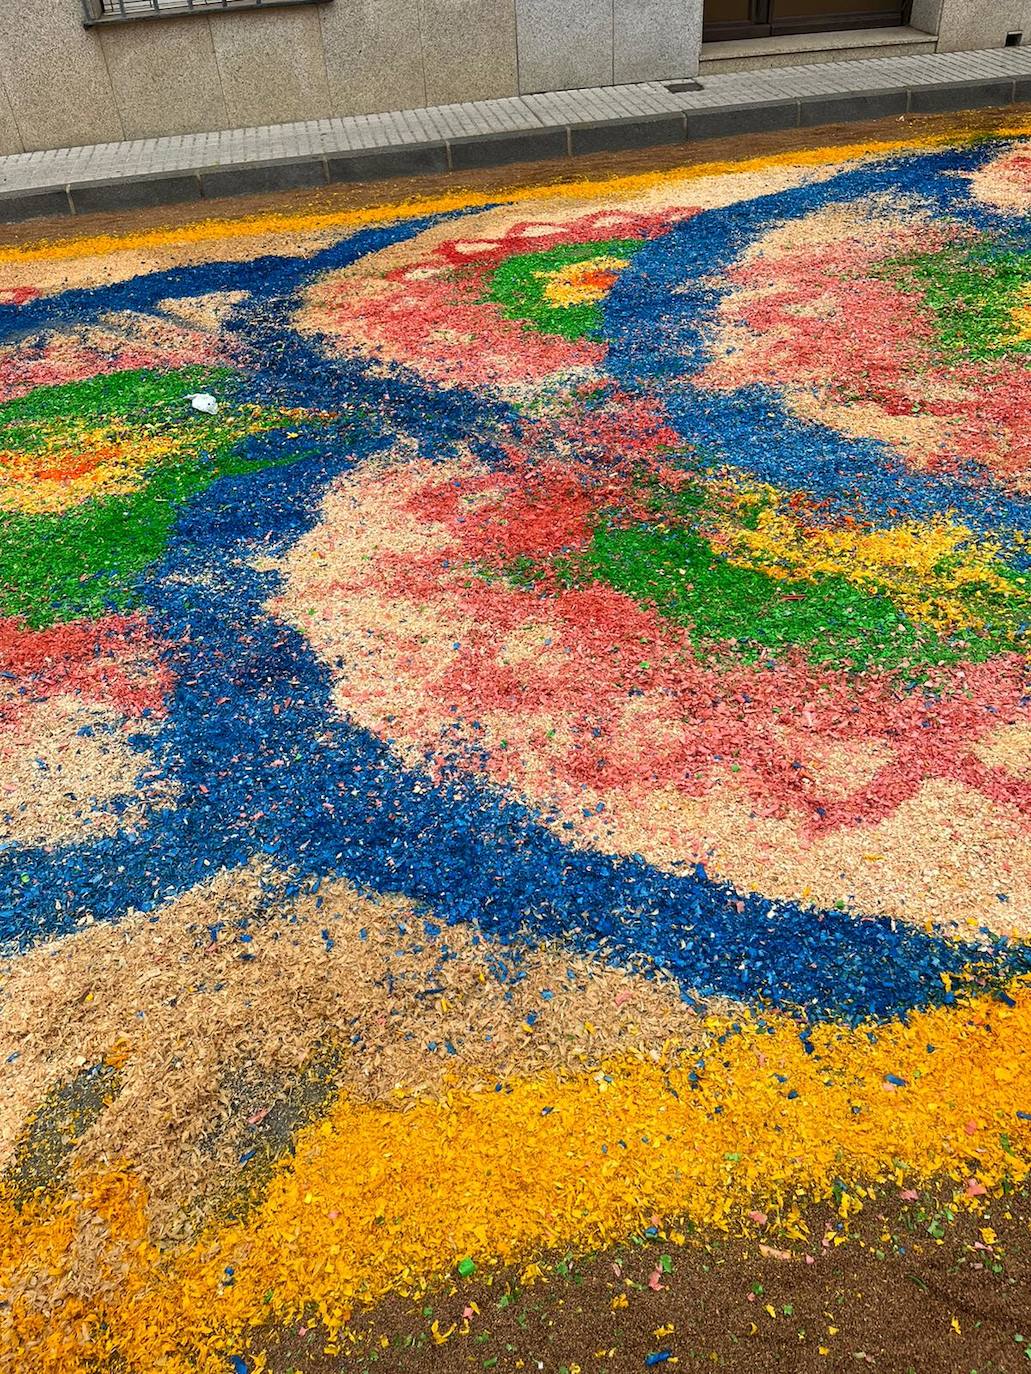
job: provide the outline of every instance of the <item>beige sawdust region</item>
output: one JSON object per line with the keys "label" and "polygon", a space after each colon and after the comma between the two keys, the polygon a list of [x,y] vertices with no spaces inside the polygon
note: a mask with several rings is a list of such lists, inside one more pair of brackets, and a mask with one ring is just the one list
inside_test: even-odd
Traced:
{"label": "beige sawdust region", "polygon": [[[85,703],[75,697],[58,695],[46,701],[19,706],[18,719],[0,733],[0,841],[28,846],[50,846],[107,834],[143,823],[151,807],[173,805],[178,788],[157,776],[150,753],[130,747],[127,735],[147,733],[145,724],[135,720],[127,725],[120,714],[103,705]],[[133,799],[119,814],[112,807],[114,801]],[[91,727],[90,735],[79,734],[84,727]]]}
{"label": "beige sawdust region", "polygon": [[740,890],[827,907],[841,901],[865,915],[886,915],[922,926],[929,921],[950,933],[966,937],[982,925],[1000,935],[1031,936],[1031,858],[1026,824],[1016,808],[993,802],[972,789],[944,780],[928,780],[886,820],[807,839],[796,817],[781,819],[758,816],[748,795],[729,777],[714,792],[698,799],[670,787],[644,796],[604,797],[606,812],[578,824],[579,833],[602,849],[625,854],[638,853],[661,868],[677,869],[688,844],[713,876],[729,879]]}
{"label": "beige sawdust region", "polygon": [[968,175],[974,197],[983,203],[1013,215],[1031,215],[1031,146],[1025,143],[993,160],[977,171]]}
{"label": "beige sawdust region", "polygon": [[48,294],[79,288],[96,288],[118,284],[139,276],[213,262],[238,262],[245,264],[268,254],[292,254],[310,256],[341,238],[341,230],[335,229],[294,233],[281,229],[260,231],[250,235],[190,240],[185,226],[183,241],[148,247],[115,248],[105,253],[74,255],[74,245],[68,256],[0,262],[0,291],[30,286]]}
{"label": "beige sawdust region", "polygon": [[[121,1089],[76,1146],[75,1163],[88,1169],[115,1160],[127,1160],[149,1188],[154,1239],[169,1244],[190,1235],[239,1169],[238,1159],[250,1139],[245,1117],[271,1106],[312,1056],[335,1046],[342,1059],[333,1084],[354,1097],[400,1111],[413,1093],[443,1091],[451,1074],[482,1075],[485,1084],[542,1070],[589,1072],[614,1054],[658,1057],[675,1046],[696,1049],[705,1039],[701,1024],[671,983],[646,979],[549,946],[523,953],[520,982],[498,981],[494,960],[513,966],[513,948],[495,945],[472,923],[425,935],[422,918],[404,899],[363,897],[344,881],[322,884],[318,895],[283,900],[278,876],[257,864],[219,874],[150,917],[135,913],[116,925],[94,925],[10,960],[1,970],[0,1017],[0,1167],[9,1162],[27,1122],[48,1091],[106,1057],[121,1067]],[[234,1104],[234,1084],[249,1084],[250,1100]],[[239,922],[249,917],[249,944],[238,942]],[[218,941],[211,942],[209,926],[226,923]],[[274,891],[263,908],[262,878]]]}
{"label": "beige sawdust region", "polygon": [[1031,722],[1019,721],[998,728],[975,746],[973,751],[987,766],[1002,768],[1013,776],[1031,781]]}
{"label": "beige sawdust region", "polygon": [[940,228],[920,197],[887,191],[868,195],[859,200],[820,207],[801,217],[773,224],[758,238],[752,241],[741,254],[740,263],[746,266],[761,260],[768,261],[811,251],[814,238],[827,243],[853,243],[865,253],[882,253],[895,249],[900,226],[909,236],[922,227],[929,234],[940,234]]}
{"label": "beige sawdust region", "polygon": [[[925,471],[937,456],[950,452],[950,441],[964,422],[960,419],[917,413],[905,415],[891,414],[874,401],[841,401],[826,393],[813,392],[802,387],[790,386],[781,393],[788,411],[796,418],[829,427],[850,438],[871,439],[885,444],[904,454],[910,466],[917,471]],[[961,387],[951,387],[949,400],[963,400]]]}

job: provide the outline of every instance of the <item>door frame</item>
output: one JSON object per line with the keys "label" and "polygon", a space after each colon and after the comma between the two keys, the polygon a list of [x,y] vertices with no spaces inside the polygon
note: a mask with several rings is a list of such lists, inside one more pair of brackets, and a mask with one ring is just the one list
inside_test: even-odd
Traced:
{"label": "door frame", "polygon": [[[855,0],[856,7],[853,12],[832,17],[832,26],[828,28],[827,21],[816,17],[785,24],[771,23],[772,0],[749,0],[750,15],[747,20],[728,23],[704,24],[704,4],[703,0],[703,28],[702,39],[704,43],[729,40],[770,37],[819,32],[830,32],[869,27],[891,27],[883,15],[872,15],[861,8],[862,0]],[[909,23],[913,0],[903,0],[899,23],[904,25]]]}

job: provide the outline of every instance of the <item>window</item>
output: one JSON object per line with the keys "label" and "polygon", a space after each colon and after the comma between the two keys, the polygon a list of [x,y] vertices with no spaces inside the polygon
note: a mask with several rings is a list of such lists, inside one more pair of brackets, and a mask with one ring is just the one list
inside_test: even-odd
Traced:
{"label": "window", "polygon": [[261,8],[286,8],[296,4],[328,3],[328,0],[83,0],[86,26],[126,20],[168,17],[198,13],[206,14],[236,10],[249,10]]}

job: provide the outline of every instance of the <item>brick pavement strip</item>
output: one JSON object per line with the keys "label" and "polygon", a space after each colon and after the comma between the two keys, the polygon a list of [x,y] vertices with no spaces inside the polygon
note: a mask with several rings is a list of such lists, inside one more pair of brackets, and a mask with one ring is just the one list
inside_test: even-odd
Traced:
{"label": "brick pavement strip", "polygon": [[773,129],[863,120],[911,112],[934,113],[1000,106],[1031,99],[1031,46],[970,53],[921,54],[707,75],[695,83],[657,82],[575,91],[563,91],[413,110],[18,154],[0,158],[0,221],[154,205],[347,181],[488,167],[521,161],[627,149]]}

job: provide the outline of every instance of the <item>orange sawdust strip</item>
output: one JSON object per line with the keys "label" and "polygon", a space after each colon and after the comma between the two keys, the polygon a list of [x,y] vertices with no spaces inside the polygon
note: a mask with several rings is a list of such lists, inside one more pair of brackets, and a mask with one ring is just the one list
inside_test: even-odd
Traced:
{"label": "orange sawdust strip", "polygon": [[125,1161],[78,1177],[72,1195],[58,1203],[33,1202],[18,1212],[7,1198],[0,1227],[0,1285],[8,1296],[7,1329],[27,1354],[23,1368],[83,1371],[108,1352],[177,1374],[219,1370],[257,1320],[293,1318],[312,1304],[333,1333],[355,1307],[393,1292],[412,1294],[467,1255],[482,1264],[511,1262],[550,1246],[596,1247],[619,1238],[654,1214],[723,1229],[740,1227],[749,1207],[761,1204],[789,1234],[799,1234],[802,1207],[835,1196],[846,1219],[886,1186],[910,1180],[951,1179],[961,1197],[971,1176],[990,1192],[1026,1178],[1031,1150],[1026,1074],[1031,1033],[1031,991],[1013,986],[1013,1006],[981,997],[958,1011],[934,1010],[868,1032],[826,1025],[812,1028],[805,1044],[787,1017],[764,1024],[713,1018],[709,1026],[727,1037],[701,1068],[670,1050],[653,1060],[614,1058],[594,1071],[563,1078],[549,1071],[511,1080],[502,1092],[491,1081],[465,1076],[441,1095],[398,1090],[388,1105],[363,1103],[345,1093],[326,1118],[299,1134],[295,1158],[276,1173],[263,1204],[246,1221],[209,1229],[199,1241],[162,1255],[147,1236],[147,1192]]}

